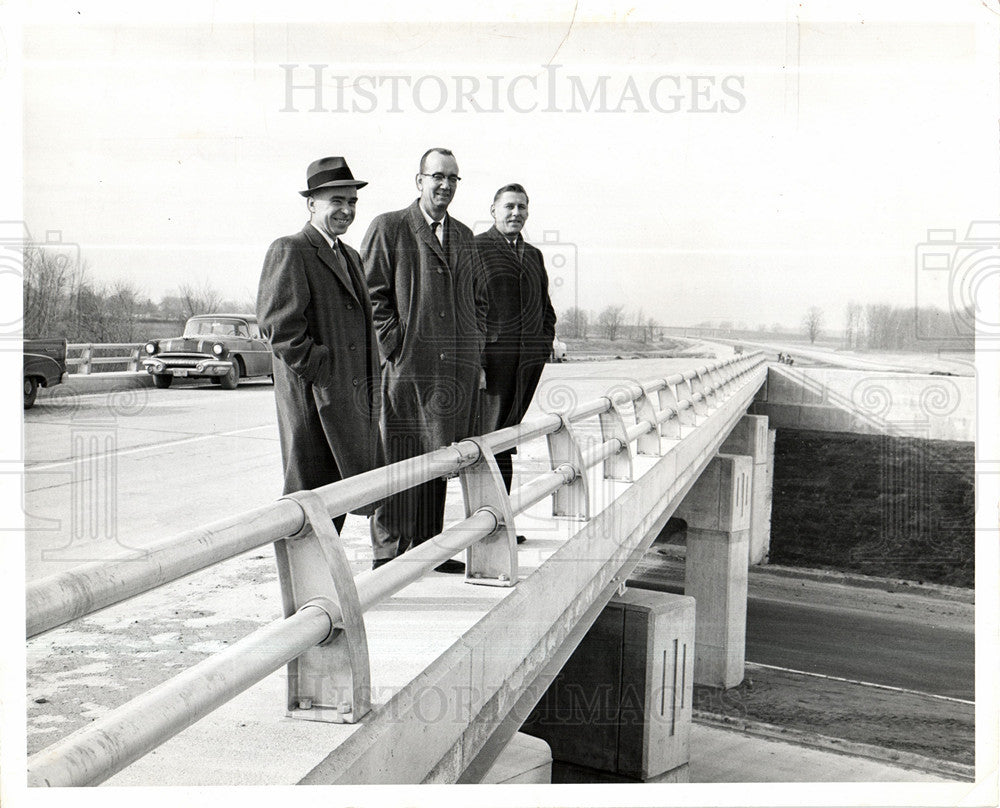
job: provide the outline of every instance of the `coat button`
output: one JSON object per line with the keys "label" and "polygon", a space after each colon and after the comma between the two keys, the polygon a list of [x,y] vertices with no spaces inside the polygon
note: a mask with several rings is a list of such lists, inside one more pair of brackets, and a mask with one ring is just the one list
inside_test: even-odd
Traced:
{"label": "coat button", "polygon": [[345,307],[349,310],[353,309],[353,304],[350,302],[348,302]]}
{"label": "coat button", "polygon": [[440,311],[440,313],[439,313],[441,318],[445,318],[446,314],[445,311]]}
{"label": "coat button", "polygon": [[352,342],[349,346],[349,350],[354,351],[356,350],[356,345],[353,343]]}
{"label": "coat button", "polygon": [[357,378],[355,378],[351,380],[354,387],[358,386],[359,382]]}
{"label": "coat button", "polygon": [[446,356],[445,352],[440,354],[440,359],[443,360],[445,360]]}
{"label": "coat button", "polygon": [[443,274],[443,269],[440,267],[437,268],[437,273],[439,274]]}

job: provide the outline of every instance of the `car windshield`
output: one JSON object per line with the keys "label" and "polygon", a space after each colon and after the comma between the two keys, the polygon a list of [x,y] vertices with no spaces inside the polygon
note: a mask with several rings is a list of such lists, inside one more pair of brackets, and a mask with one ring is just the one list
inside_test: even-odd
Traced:
{"label": "car windshield", "polygon": [[205,336],[209,335],[220,336],[234,336],[248,338],[249,334],[246,323],[234,320],[222,320],[203,319],[189,321],[185,327],[184,336]]}

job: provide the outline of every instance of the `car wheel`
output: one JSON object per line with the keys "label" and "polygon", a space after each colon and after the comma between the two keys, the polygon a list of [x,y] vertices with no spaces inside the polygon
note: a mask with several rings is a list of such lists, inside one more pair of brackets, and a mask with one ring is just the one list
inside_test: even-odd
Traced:
{"label": "car wheel", "polygon": [[232,361],[232,366],[228,373],[222,377],[221,383],[222,389],[231,390],[236,389],[239,383],[241,374],[240,363],[238,358],[234,357]]}
{"label": "car wheel", "polygon": [[24,409],[28,409],[32,407],[36,399],[38,388],[38,382],[36,377],[24,377]]}
{"label": "car wheel", "polygon": [[165,389],[170,387],[174,377],[170,374],[153,374],[153,382],[155,387],[159,389]]}

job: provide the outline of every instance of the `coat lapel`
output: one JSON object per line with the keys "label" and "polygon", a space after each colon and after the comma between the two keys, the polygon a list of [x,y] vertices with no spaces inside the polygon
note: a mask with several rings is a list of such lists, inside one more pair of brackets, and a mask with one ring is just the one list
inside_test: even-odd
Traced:
{"label": "coat lapel", "polygon": [[352,297],[360,304],[361,302],[357,297],[354,284],[348,274],[346,267],[323,237],[312,224],[307,223],[303,230],[304,234],[309,242],[317,249],[317,256],[334,274]]}
{"label": "coat lapel", "polygon": [[410,224],[412,229],[419,238],[447,264],[451,266],[440,242],[428,225],[419,207],[419,199],[410,206],[409,211]]}

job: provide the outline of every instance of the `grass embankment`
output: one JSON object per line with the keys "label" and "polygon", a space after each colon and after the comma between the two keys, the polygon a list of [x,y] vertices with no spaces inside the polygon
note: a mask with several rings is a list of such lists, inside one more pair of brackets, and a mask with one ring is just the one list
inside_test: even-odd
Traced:
{"label": "grass embankment", "polygon": [[778,430],[775,451],[770,561],[775,564],[826,569],[966,587],[974,587],[974,444],[906,438]]}

